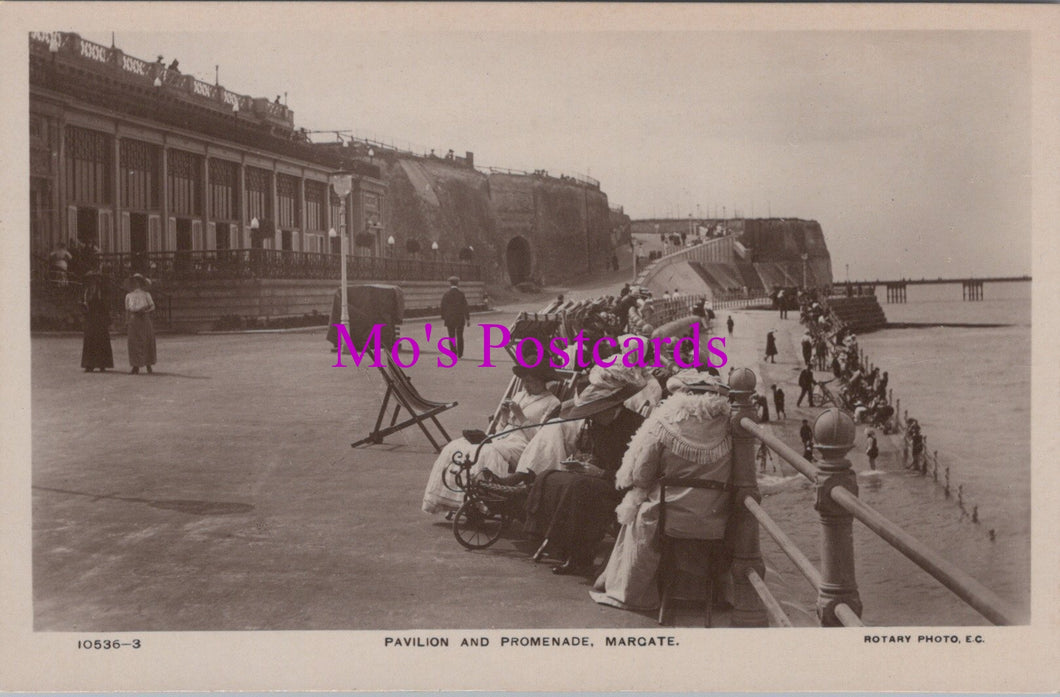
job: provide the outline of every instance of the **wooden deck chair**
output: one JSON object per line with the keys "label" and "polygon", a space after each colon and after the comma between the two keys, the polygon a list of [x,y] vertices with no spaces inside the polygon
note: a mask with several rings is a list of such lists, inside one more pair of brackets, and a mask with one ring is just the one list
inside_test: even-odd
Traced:
{"label": "wooden deck chair", "polygon": [[[514,346],[518,340],[527,337],[533,337],[539,340],[543,346],[548,346],[550,341],[561,328],[562,319],[560,315],[548,313],[548,310],[559,303],[554,300],[544,311],[535,313],[521,312],[509,327],[509,332],[512,340],[506,348],[514,363],[516,359]],[[504,401],[511,398],[522,386],[520,378],[512,376],[502,397],[499,401],[490,418],[486,433],[491,435],[497,431],[501,416]],[[563,383],[554,392],[561,402],[570,396],[572,390],[573,372],[564,370],[556,370],[565,376]]]}
{"label": "wooden deck chair", "polygon": [[[415,424],[421,429],[438,453],[442,448],[424,423],[431,420],[443,439],[443,443],[448,442],[450,437],[436,417],[440,413],[457,406],[458,402],[438,402],[424,398],[413,385],[411,380],[401,367],[393,362],[391,356],[387,353],[387,364],[378,368],[387,386],[374,428],[368,436],[351,444],[353,448],[366,444],[380,444],[386,436]],[[382,428],[391,396],[396,402],[388,427]],[[403,407],[409,417],[398,423],[399,412]]]}
{"label": "wooden deck chair", "polygon": [[732,489],[732,481],[726,482],[675,477],[664,477],[659,480],[660,492],[659,519],[659,542],[661,551],[657,577],[660,599],[658,621],[660,625],[667,625],[679,577],[685,575],[697,580],[703,591],[703,626],[709,628],[712,624],[715,578],[725,565],[724,540],[710,540],[690,538],[678,538],[668,535],[666,529],[666,487],[677,488]]}

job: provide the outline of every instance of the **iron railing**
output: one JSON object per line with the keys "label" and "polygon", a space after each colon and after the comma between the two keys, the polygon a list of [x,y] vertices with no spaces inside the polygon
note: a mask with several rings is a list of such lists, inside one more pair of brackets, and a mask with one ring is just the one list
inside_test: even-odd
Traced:
{"label": "iron railing", "polygon": [[[136,273],[165,282],[264,278],[277,279],[317,279],[338,280],[342,274],[340,256],[335,254],[266,249],[218,250],[107,253],[100,255],[101,270],[120,279]],[[347,256],[347,278],[357,281],[439,281],[455,275],[466,281],[483,281],[482,267],[470,263],[409,258],[363,256]]]}
{"label": "iron railing", "polygon": [[1022,614],[978,581],[858,498],[856,478],[846,454],[854,445],[855,426],[852,417],[838,409],[828,409],[814,423],[815,442],[822,461],[813,464],[753,419],[751,400],[758,379],[749,369],[737,369],[730,377],[733,399],[733,464],[736,481],[754,482],[754,441],[759,441],[816,485],[815,508],[820,515],[822,534],[820,571],[807,558],[758,503],[757,484],[738,489],[738,505],[733,522],[738,526],[736,560],[744,559],[743,567],[734,566],[734,581],[747,584],[755,591],[754,598],[737,593],[734,619],[742,616],[744,626],[764,626],[767,615],[782,626],[786,623],[775,615],[780,609],[764,584],[756,583],[753,574],[762,575],[761,557],[757,545],[759,523],[818,593],[817,612],[822,626],[860,626],[861,603],[856,584],[852,524],[857,519],[994,624],[1009,625],[1026,621]]}
{"label": "iron railing", "polygon": [[[83,296],[84,287],[82,270],[72,268],[62,274],[52,269],[47,258],[37,253],[31,255],[31,293],[41,295],[51,301],[56,307],[75,316],[79,314]],[[125,313],[124,300],[127,291],[125,281],[131,273],[114,274],[113,269],[101,266],[97,270],[101,273],[109,310],[112,320],[118,323]],[[154,320],[156,324],[168,327],[172,325],[172,295],[158,288],[152,288],[150,291],[155,304]]]}

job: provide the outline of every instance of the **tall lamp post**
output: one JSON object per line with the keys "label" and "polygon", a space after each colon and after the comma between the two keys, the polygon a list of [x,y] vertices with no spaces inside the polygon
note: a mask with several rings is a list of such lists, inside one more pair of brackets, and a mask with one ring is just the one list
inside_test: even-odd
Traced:
{"label": "tall lamp post", "polygon": [[804,290],[807,288],[807,266],[808,254],[804,252],[801,254],[803,278],[802,279],[802,286]]}
{"label": "tall lamp post", "polygon": [[341,276],[340,297],[341,316],[340,323],[344,326],[348,325],[349,320],[347,290],[347,267],[348,245],[346,219],[347,198],[352,189],[352,175],[345,172],[338,172],[331,176],[331,185],[335,193],[341,200],[339,233],[340,239],[340,254],[341,258],[340,269]]}

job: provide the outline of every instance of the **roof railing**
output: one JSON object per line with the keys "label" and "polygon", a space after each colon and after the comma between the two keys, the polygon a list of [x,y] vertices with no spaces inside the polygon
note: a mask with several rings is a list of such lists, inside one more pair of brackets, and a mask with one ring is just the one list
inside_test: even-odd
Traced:
{"label": "roof railing", "polygon": [[87,40],[73,32],[33,32],[29,34],[31,50],[49,53],[53,56],[63,56],[95,71],[109,71],[133,82],[165,88],[189,101],[205,104],[212,103],[216,109],[228,109],[244,118],[252,114],[273,125],[293,128],[293,113],[286,105],[232,92],[219,85],[211,85],[173,68],[166,67],[161,61],[151,62],[125,54],[121,49],[106,46]]}

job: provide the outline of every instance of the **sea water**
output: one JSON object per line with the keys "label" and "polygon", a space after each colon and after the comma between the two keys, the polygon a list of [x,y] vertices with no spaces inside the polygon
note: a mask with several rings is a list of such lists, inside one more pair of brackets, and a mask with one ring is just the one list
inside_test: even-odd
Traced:
{"label": "sea water", "polygon": [[[919,420],[927,437],[927,450],[939,452],[939,480],[906,471],[894,456],[881,456],[879,473],[859,473],[860,497],[1025,614],[1030,606],[1030,479],[1031,283],[986,284],[983,301],[962,302],[960,285],[909,286],[906,304],[887,304],[881,288],[881,304],[890,322],[1003,324],[998,327],[924,327],[882,330],[858,336],[860,345],[873,364],[889,372],[889,384],[903,411]],[[856,565],[866,624],[886,625],[987,624],[985,619],[862,525],[855,522]],[[767,498],[769,514],[792,523],[801,548],[817,561],[820,532],[808,488]],[[762,546],[777,579],[793,593],[787,607],[793,615],[813,616],[813,596],[774,545]],[[880,449],[900,448],[900,439],[883,437]],[[946,468],[950,476],[950,497],[944,489]],[[978,523],[971,518],[977,506]]]}

